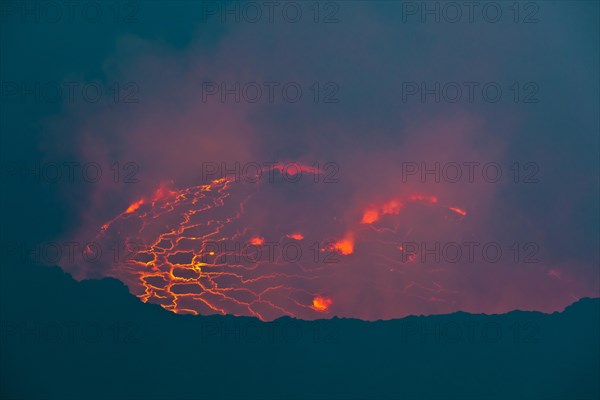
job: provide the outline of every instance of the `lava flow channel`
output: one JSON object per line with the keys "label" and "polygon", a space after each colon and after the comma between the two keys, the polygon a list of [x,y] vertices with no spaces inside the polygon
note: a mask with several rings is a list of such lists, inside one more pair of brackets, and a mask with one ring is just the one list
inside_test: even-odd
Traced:
{"label": "lava flow channel", "polygon": [[[310,320],[335,315],[370,319],[403,315],[406,310],[400,309],[378,314],[363,295],[383,282],[395,284],[394,297],[387,302],[400,303],[409,298],[427,303],[448,301],[455,293],[438,284],[433,274],[440,268],[406,268],[415,258],[401,256],[402,244],[415,229],[400,218],[407,207],[413,213],[435,211],[453,224],[467,216],[463,209],[440,205],[437,196],[411,193],[376,204],[367,204],[354,220],[337,215],[338,207],[326,201],[317,206],[306,200],[298,193],[307,189],[298,185],[253,184],[222,178],[209,183],[180,190],[161,187],[153,195],[135,201],[116,217],[103,225],[93,241],[103,244],[114,243],[114,248],[121,249],[101,274],[119,279],[142,301],[158,304],[171,312],[198,314],[227,314],[258,317],[262,320],[271,320],[285,315]],[[317,185],[309,184],[314,192],[320,190]]]}

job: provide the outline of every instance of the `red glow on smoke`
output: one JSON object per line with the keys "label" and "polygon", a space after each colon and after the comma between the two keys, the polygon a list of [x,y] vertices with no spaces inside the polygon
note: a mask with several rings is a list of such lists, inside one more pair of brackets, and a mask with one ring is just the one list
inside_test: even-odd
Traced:
{"label": "red glow on smoke", "polygon": [[[468,219],[467,207],[456,207],[460,201],[437,189],[435,194],[409,187],[361,196],[346,204],[319,197],[327,185],[315,185],[311,175],[308,185],[301,187],[302,194],[308,193],[310,201],[297,196],[299,187],[267,183],[253,184],[222,178],[206,184],[179,189],[164,184],[147,196],[124,207],[123,212],[104,224],[92,240],[107,248],[112,243],[122,243],[114,260],[80,271],[83,277],[111,276],[124,282],[133,294],[145,302],[155,303],[172,312],[206,315],[225,314],[256,317],[266,322],[284,316],[306,319],[322,318],[323,314],[374,320],[400,317],[415,313],[430,314],[465,309],[476,312],[501,312],[505,310],[490,300],[483,306],[479,306],[483,298],[461,280],[483,270],[474,264],[439,263],[425,253],[414,250],[414,246],[424,241],[429,250],[435,240],[462,242],[466,235],[454,233],[462,227],[467,232],[478,213],[476,209]],[[542,273],[548,280],[567,284],[569,280],[557,269]],[[270,259],[265,258],[272,242],[279,246]],[[492,282],[497,282],[496,271],[488,268],[486,274]],[[83,253],[91,259],[94,250],[86,248]]]}
{"label": "red glow on smoke", "polygon": [[414,194],[416,195],[412,195],[408,198],[412,201],[420,201],[427,202],[431,204],[434,204],[438,202],[438,200],[437,196],[429,195],[431,196],[420,194]]}

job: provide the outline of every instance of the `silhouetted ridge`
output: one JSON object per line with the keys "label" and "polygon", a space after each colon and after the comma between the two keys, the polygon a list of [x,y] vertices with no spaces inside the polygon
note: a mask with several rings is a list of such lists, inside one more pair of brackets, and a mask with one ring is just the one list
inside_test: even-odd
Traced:
{"label": "silhouetted ridge", "polygon": [[566,399],[597,399],[600,394],[598,384],[599,366],[600,299],[584,298],[567,307],[563,313],[544,314],[539,312],[517,311],[496,315],[458,313],[430,316],[410,316],[402,319],[370,322],[353,319],[306,321],[286,317],[266,323],[250,317],[177,315],[152,304],[143,304],[118,280],[108,278],[78,282],[57,267],[6,266],[2,276],[2,398],[50,398],[59,399],[104,398],[184,399],[207,398],[409,398],[504,399],[509,398]]}

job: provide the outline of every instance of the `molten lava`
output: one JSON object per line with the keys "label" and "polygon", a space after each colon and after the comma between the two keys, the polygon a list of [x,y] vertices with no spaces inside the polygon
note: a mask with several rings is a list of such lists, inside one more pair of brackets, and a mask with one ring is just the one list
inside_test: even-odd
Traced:
{"label": "molten lava", "polygon": [[[311,319],[318,318],[335,304],[335,312],[348,317],[361,316],[343,311],[350,308],[349,301],[360,302],[360,298],[352,299],[342,284],[353,274],[384,273],[382,282],[373,284],[390,285],[392,278],[397,280],[398,288],[391,292],[429,302],[453,295],[430,277],[441,268],[427,270],[411,267],[415,256],[401,257],[402,244],[413,229],[404,216],[441,208],[466,217],[466,212],[461,208],[440,206],[436,195],[418,193],[399,195],[382,203],[371,202],[354,221],[335,216],[336,206],[320,209],[307,202],[293,202],[278,185],[264,186],[239,182],[231,178],[221,178],[204,185],[175,190],[162,185],[152,195],[133,202],[119,215],[103,225],[94,241],[102,243],[121,243],[119,254],[103,269],[96,269],[92,272],[121,279],[142,302],[151,302],[175,313],[244,315],[270,320],[283,316]],[[284,209],[296,210],[284,217],[270,213],[274,203],[273,196],[280,196]],[[312,167],[297,168],[298,175],[304,172],[316,173]],[[361,275],[356,275],[353,282],[361,282]]]}
{"label": "molten lava", "polygon": [[295,240],[299,241],[304,239],[304,236],[300,233],[295,233],[287,235],[287,237]]}
{"label": "molten lava", "polygon": [[361,222],[363,224],[371,224],[378,221],[380,217],[379,218],[379,214],[378,210],[374,209],[367,209],[366,211],[365,209]]}
{"label": "molten lava", "polygon": [[138,201],[133,203],[126,209],[125,213],[131,213],[136,211],[140,206],[144,204],[144,199],[142,199]]}
{"label": "molten lava", "polygon": [[462,210],[462,209],[454,207],[453,207],[448,208],[452,211],[453,211],[462,216],[466,216],[466,211]]}
{"label": "molten lava", "polygon": [[320,296],[316,296],[313,300],[313,307],[316,311],[323,312],[327,312],[329,308],[333,301],[329,298],[324,297]]}
{"label": "molten lava", "polygon": [[354,251],[354,235],[350,232],[345,235],[345,237],[338,241],[333,243],[333,249],[337,251],[343,255],[351,255]]}

